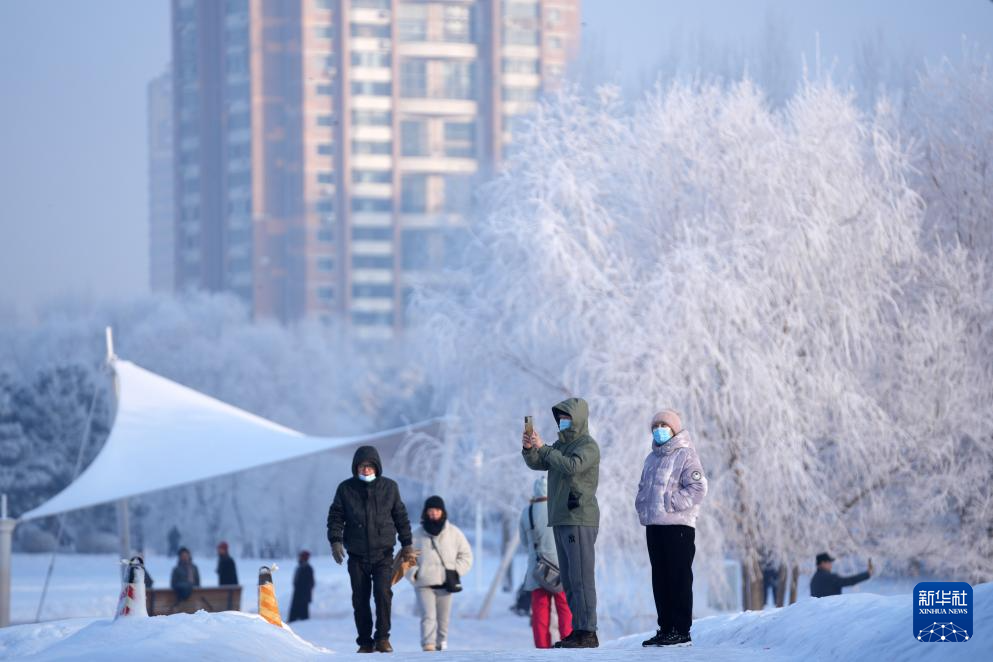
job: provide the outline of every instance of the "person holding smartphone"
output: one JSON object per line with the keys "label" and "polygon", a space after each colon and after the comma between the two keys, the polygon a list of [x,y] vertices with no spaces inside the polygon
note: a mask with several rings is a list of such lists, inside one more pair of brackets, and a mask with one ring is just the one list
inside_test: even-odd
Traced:
{"label": "person holding smartphone", "polygon": [[580,398],[570,398],[554,406],[552,410],[558,429],[558,440],[550,446],[545,445],[537,431],[526,424],[522,442],[522,453],[527,466],[535,471],[548,471],[548,525],[552,527],[563,586],[572,616],[572,633],[554,646],[565,648],[598,648],[595,575],[595,546],[599,525],[599,509],[596,497],[599,476],[600,448],[588,429],[589,410],[587,402]]}

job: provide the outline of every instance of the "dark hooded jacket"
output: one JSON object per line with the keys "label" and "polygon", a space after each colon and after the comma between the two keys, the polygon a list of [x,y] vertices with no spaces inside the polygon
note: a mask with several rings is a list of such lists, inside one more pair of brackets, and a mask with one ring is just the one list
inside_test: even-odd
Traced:
{"label": "dark hooded jacket", "polygon": [[840,595],[843,587],[850,586],[867,580],[871,577],[867,571],[853,576],[840,576],[819,567],[812,577],[810,584],[811,596],[816,598]]}
{"label": "dark hooded jacket", "polygon": [[550,446],[546,445],[539,449],[523,449],[525,463],[532,469],[548,471],[548,526],[599,526],[599,510],[596,496],[599,474],[600,451],[597,443],[588,433],[589,410],[585,400],[578,398],[570,398],[556,405],[552,410],[557,423],[563,413],[572,417],[572,424],[569,430],[559,432],[558,440]]}
{"label": "dark hooded jacket", "polygon": [[[398,536],[402,546],[412,545],[411,528],[406,508],[400,496],[397,482],[382,476],[382,464],[377,450],[371,446],[362,446],[356,450],[352,464],[352,477],[339,484],[329,511],[327,522],[328,538],[330,543],[341,542],[350,556],[369,558],[378,558],[392,553]],[[371,462],[376,468],[376,479],[368,483],[358,479],[358,466],[364,462]]]}

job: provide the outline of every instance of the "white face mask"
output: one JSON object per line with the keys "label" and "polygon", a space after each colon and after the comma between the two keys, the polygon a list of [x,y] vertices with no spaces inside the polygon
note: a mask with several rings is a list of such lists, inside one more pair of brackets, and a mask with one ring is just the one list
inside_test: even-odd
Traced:
{"label": "white face mask", "polygon": [[375,473],[369,475],[359,474],[358,477],[361,480],[368,483],[374,481],[377,477]]}

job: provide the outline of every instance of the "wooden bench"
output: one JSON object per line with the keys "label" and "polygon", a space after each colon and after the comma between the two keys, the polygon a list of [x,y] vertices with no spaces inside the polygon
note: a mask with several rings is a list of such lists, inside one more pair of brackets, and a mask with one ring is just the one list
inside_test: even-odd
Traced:
{"label": "wooden bench", "polygon": [[146,592],[146,603],[149,616],[168,615],[178,613],[194,613],[201,609],[208,612],[216,612],[236,610],[240,610],[242,586],[224,586],[222,587],[207,587],[195,588],[190,596],[186,600],[180,601],[173,589],[151,589]]}

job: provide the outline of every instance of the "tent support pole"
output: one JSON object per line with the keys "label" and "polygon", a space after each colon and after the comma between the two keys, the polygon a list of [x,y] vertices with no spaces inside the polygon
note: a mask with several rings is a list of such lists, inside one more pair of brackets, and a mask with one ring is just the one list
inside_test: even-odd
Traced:
{"label": "tent support pole", "polygon": [[3,493],[0,508],[0,628],[8,626],[10,622],[10,606],[12,547],[12,536],[18,520],[8,518],[7,507],[7,495]]}
{"label": "tent support pole", "polygon": [[119,538],[119,546],[120,554],[122,559],[129,559],[131,555],[130,530],[128,499],[122,499],[117,502],[117,519]]}
{"label": "tent support pole", "polygon": [[518,527],[513,527],[505,548],[498,568],[492,580],[488,591],[478,615],[478,619],[485,619],[488,617],[493,600],[501,582],[511,565],[515,554],[520,543],[520,533]]}

